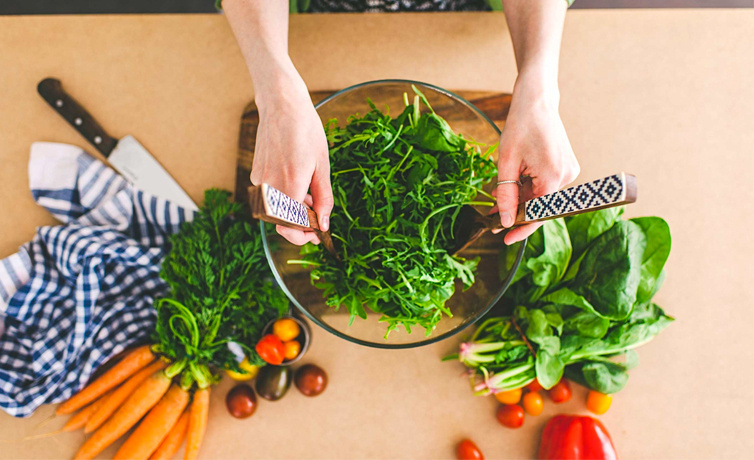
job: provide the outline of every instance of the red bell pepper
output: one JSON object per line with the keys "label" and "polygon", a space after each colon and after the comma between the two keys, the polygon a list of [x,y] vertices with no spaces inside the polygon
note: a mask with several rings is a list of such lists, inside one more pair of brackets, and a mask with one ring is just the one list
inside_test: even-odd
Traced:
{"label": "red bell pepper", "polygon": [[545,460],[617,460],[617,453],[610,437],[605,427],[600,421],[588,416],[558,415],[549,420],[543,431],[539,450],[538,459]]}

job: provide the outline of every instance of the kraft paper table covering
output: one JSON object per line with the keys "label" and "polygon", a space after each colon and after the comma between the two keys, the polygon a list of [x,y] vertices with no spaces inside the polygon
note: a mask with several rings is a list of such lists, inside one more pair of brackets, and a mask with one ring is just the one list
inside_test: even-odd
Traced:
{"label": "kraft paper table covering", "polygon": [[[567,14],[561,57],[561,114],[582,167],[579,182],[624,169],[639,177],[639,200],[626,211],[629,216],[660,215],[669,221],[674,237],[666,282],[655,300],[679,320],[639,352],[641,363],[602,420],[608,427],[622,458],[711,458],[751,456],[754,446],[751,430],[754,299],[754,250],[751,179],[754,175],[754,56],[754,10],[678,10],[580,11]],[[224,18],[218,15],[0,17],[0,256],[8,255],[31,236],[35,226],[52,223],[51,217],[30,199],[26,170],[30,143],[41,140],[73,143],[94,151],[35,94],[38,80],[56,75],[115,137],[133,133],[198,201],[205,187],[233,187],[239,116],[253,94],[250,78]],[[463,437],[472,437],[489,458],[532,458],[544,423],[556,412],[584,412],[584,389],[575,389],[573,401],[560,406],[547,402],[544,415],[527,418],[522,430],[506,430],[494,420],[496,401],[472,396],[459,364],[438,361],[457,344],[457,338],[419,349],[400,351],[375,350],[347,343],[315,327],[313,346],[304,361],[320,364],[331,376],[328,391],[316,398],[305,398],[294,389],[280,402],[262,402],[254,417],[240,422],[227,415],[223,400],[232,383],[227,380],[213,390],[208,430],[202,453],[205,458],[452,458],[454,445]],[[449,88],[511,91],[515,76],[513,54],[502,14],[463,14],[351,15],[297,16],[291,19],[290,50],[294,61],[311,90],[330,89],[378,78],[414,78]],[[23,443],[1,445],[0,458],[70,458],[84,438],[77,433]],[[46,406],[29,420],[0,415],[2,439],[41,433],[62,426],[62,419],[34,428],[54,411]]]}

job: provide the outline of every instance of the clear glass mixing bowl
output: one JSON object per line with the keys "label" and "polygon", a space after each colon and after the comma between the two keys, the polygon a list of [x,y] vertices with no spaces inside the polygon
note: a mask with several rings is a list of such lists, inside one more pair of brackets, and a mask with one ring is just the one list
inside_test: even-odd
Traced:
{"label": "clear glass mixing bowl", "polygon": [[[413,328],[410,334],[401,327],[393,331],[385,339],[386,323],[378,321],[381,315],[369,311],[366,319],[356,318],[349,327],[350,315],[345,307],[335,310],[325,304],[321,291],[311,284],[309,270],[297,264],[288,264],[288,260],[300,259],[299,247],[292,244],[277,234],[273,225],[261,223],[265,252],[274,276],[293,304],[314,323],[337,336],[358,344],[380,348],[410,348],[429,344],[449,337],[463,330],[478,320],[498,302],[509,285],[522,258],[525,242],[509,248],[515,256],[512,263],[507,263],[499,257],[504,235],[488,233],[459,255],[469,258],[480,257],[475,284],[464,292],[461,282],[457,283],[455,293],[446,303],[453,315],[442,319],[428,336],[422,328]],[[405,106],[403,96],[406,92],[413,101],[413,84],[425,95],[436,113],[446,119],[454,131],[483,144],[492,145],[499,141],[500,130],[488,117],[466,100],[447,90],[421,82],[402,80],[381,80],[359,84],[333,94],[315,106],[323,123],[335,118],[343,127],[350,115],[368,112],[368,98],[382,111],[387,106],[393,115],[398,115]],[[494,184],[488,184],[488,193],[494,189]],[[492,155],[497,161],[497,151]]]}

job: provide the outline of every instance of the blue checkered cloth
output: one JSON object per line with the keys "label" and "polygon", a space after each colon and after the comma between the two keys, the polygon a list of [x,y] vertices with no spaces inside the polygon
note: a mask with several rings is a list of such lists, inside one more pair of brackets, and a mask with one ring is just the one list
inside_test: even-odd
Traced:
{"label": "blue checkered cloth", "polygon": [[79,148],[66,144],[36,143],[32,146],[29,170],[31,192],[36,202],[50,211],[64,225],[39,227],[32,241],[22,246],[17,253],[0,261],[0,407],[12,416],[29,416],[39,405],[64,401],[85,385],[94,371],[111,357],[133,344],[147,340],[153,330],[155,314],[151,301],[167,291],[167,286],[159,276],[160,266],[167,249],[169,235],[178,231],[180,224],[193,218],[192,212],[136,189],[111,169]]}

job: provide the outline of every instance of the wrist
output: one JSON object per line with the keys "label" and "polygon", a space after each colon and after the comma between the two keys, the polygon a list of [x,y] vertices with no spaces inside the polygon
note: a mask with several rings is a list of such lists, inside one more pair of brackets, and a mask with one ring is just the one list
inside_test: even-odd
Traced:
{"label": "wrist", "polygon": [[260,111],[267,110],[268,107],[277,105],[288,102],[299,100],[303,97],[309,100],[308,91],[304,82],[289,59],[267,68],[257,79],[252,74],[255,96],[255,101]]}
{"label": "wrist", "polygon": [[557,110],[559,105],[560,95],[557,80],[557,73],[540,71],[537,69],[529,69],[519,73],[514,86],[513,97],[514,102],[522,102],[531,107],[540,107],[546,109]]}

